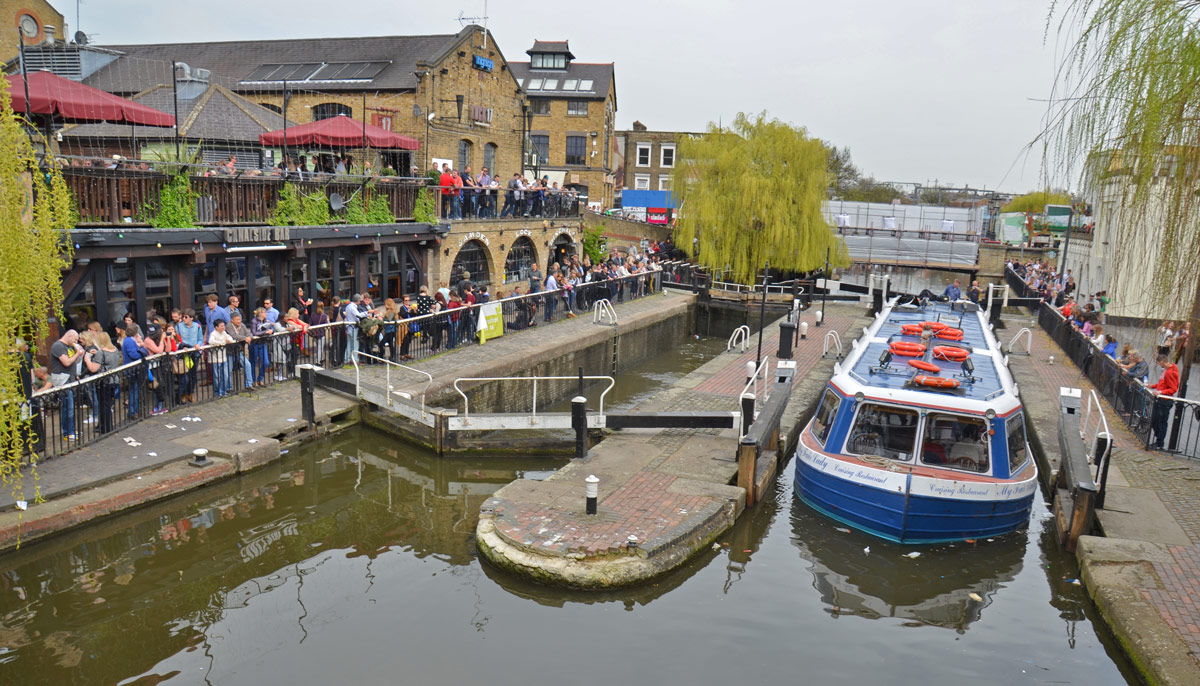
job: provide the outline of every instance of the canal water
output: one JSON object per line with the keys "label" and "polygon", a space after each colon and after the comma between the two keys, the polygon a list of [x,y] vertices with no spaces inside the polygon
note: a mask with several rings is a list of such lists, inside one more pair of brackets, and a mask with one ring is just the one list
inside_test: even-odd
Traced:
{"label": "canal water", "polygon": [[[867,286],[870,274],[891,277],[891,291],[915,295],[926,289],[940,295],[956,278],[960,280],[960,286],[965,296],[971,278],[970,273],[888,266],[872,266],[856,264],[840,271],[837,278],[846,283]],[[877,279],[874,286],[879,287],[880,283]]]}
{"label": "canal water", "polygon": [[[1051,543],[1045,507],[1039,507],[1027,532],[968,544],[921,549],[892,545],[843,529],[793,498],[789,463],[768,498],[709,549],[677,571],[636,589],[580,593],[531,584],[480,562],[472,538],[480,503],[516,477],[543,478],[565,461],[545,458],[438,458],[367,429],[356,429],[293,451],[276,465],[0,556],[0,684],[609,684],[615,680],[638,683],[1125,684],[1132,674],[1098,627],[1073,563]],[[720,342],[692,341],[681,352],[651,360],[620,384],[618,403],[648,396],[707,359]]]}

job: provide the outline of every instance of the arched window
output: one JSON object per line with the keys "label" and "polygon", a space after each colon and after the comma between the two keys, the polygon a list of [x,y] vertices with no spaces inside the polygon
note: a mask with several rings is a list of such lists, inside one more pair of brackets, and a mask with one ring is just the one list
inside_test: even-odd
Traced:
{"label": "arched window", "polygon": [[451,269],[450,284],[455,285],[464,278],[464,272],[469,273],[471,281],[477,286],[490,284],[490,276],[488,267],[487,250],[483,244],[475,239],[464,244],[456,256]]}
{"label": "arched window", "polygon": [[458,152],[458,170],[461,171],[471,164],[471,156],[473,144],[470,140],[464,139],[459,141]]}
{"label": "arched window", "polygon": [[350,117],[352,116],[352,108],[343,104],[334,102],[322,103],[311,107],[312,113],[313,121],[318,121],[336,116],[343,115]]}
{"label": "arched window", "polygon": [[495,171],[495,159],[497,150],[497,146],[493,143],[487,143],[484,147],[484,157],[483,166],[488,169],[489,173],[494,175]]}
{"label": "arched window", "polygon": [[259,106],[272,111],[279,114],[282,114],[282,109],[281,107],[271,103],[267,103],[258,103]]}
{"label": "arched window", "polygon": [[530,238],[521,235],[512,245],[506,258],[505,267],[504,284],[510,284],[528,280],[532,265],[536,260],[536,249]]}
{"label": "arched window", "polygon": [[576,247],[570,235],[566,233],[561,233],[555,237],[551,245],[548,256],[547,265],[547,269],[553,269],[552,265],[556,262],[563,264],[572,256],[576,254]]}

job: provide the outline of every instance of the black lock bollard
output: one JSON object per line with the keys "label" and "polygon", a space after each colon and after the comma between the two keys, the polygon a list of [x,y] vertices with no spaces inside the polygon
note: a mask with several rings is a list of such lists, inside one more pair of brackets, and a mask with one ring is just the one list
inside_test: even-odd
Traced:
{"label": "black lock bollard", "polygon": [[782,359],[791,359],[793,356],[793,344],[796,327],[794,323],[785,321],[780,324],[779,344],[776,356]]}

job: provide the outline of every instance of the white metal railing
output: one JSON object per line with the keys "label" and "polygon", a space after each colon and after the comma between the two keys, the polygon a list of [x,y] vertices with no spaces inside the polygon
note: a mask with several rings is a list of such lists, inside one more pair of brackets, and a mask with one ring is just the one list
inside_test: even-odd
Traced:
{"label": "white metal railing", "polygon": [[[757,417],[758,409],[762,402],[758,384],[760,376],[763,380],[763,391],[766,387],[766,380],[769,358],[763,358],[738,396],[739,408],[738,426],[739,430],[739,441],[746,435],[743,431],[745,423],[740,415],[740,400],[749,393],[754,399],[754,409],[750,420],[752,424]],[[747,369],[751,366],[752,362],[747,362]]]}
{"label": "white metal railing", "polygon": [[532,382],[532,399],[530,416],[536,418],[537,414],[537,381],[589,380],[608,380],[608,386],[601,392],[598,408],[599,416],[604,417],[604,399],[607,394],[615,385],[615,379],[610,376],[599,375],[591,376],[576,376],[524,376],[502,377],[462,377],[455,380],[453,384],[454,389],[462,396],[464,403],[463,417],[469,420],[469,399],[459,384],[464,381],[471,382],[516,381]]}
{"label": "white metal railing", "polygon": [[614,327],[618,323],[616,313],[611,301],[606,298],[603,298],[595,302],[593,309],[593,323],[602,323],[607,318]]}
{"label": "white metal railing", "polygon": [[394,362],[385,358],[374,356],[357,350],[351,360],[355,368],[356,396],[360,387],[360,374],[361,370],[358,361],[360,357],[385,363],[385,386],[389,399],[394,393],[406,398],[408,394],[401,392],[396,392],[391,381],[391,368],[395,367],[421,375],[427,378],[426,383],[420,394],[420,403],[422,416],[425,412],[425,398],[427,390],[433,382],[432,375],[422,370]]}
{"label": "white metal railing", "polygon": [[743,354],[748,348],[749,344],[750,330],[747,325],[741,325],[732,332],[727,342],[727,351],[732,350],[734,346],[740,344]]}
{"label": "white metal railing", "polygon": [[[1080,426],[1080,438],[1084,445],[1084,449],[1089,465],[1094,465],[1098,468],[1095,478],[1099,479],[1100,463],[1104,456],[1095,454],[1102,444],[1107,450],[1111,451],[1113,437],[1110,431],[1099,396],[1095,390],[1091,390],[1088,396],[1088,402]],[[1092,424],[1093,408],[1095,409],[1095,425],[1093,430]]]}
{"label": "white metal railing", "polygon": [[826,332],[823,343],[823,347],[822,358],[826,355],[830,348],[829,342],[831,338],[834,342],[839,360],[843,355],[843,349],[838,332],[834,330],[830,330]]}
{"label": "white metal railing", "polygon": [[1010,341],[1008,348],[1009,355],[1015,353],[1015,346],[1023,334],[1026,336],[1026,349],[1023,354],[1031,355],[1032,337],[1032,331],[1027,327],[1022,327]]}

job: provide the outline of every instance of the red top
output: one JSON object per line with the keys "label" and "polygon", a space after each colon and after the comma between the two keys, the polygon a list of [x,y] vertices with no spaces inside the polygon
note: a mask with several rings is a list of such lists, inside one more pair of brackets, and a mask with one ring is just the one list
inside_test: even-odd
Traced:
{"label": "red top", "polygon": [[1177,367],[1173,362],[1166,367],[1160,380],[1148,388],[1159,391],[1160,395],[1171,396],[1175,396],[1178,391],[1179,383],[1179,373]]}
{"label": "red top", "polygon": [[442,188],[440,192],[444,195],[450,195],[454,193],[455,180],[456,175],[444,172],[440,175],[439,184]]}

